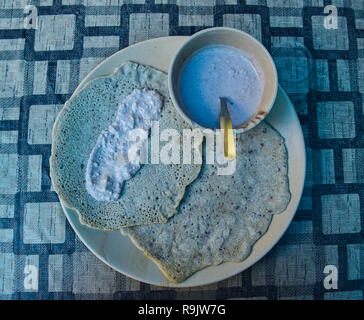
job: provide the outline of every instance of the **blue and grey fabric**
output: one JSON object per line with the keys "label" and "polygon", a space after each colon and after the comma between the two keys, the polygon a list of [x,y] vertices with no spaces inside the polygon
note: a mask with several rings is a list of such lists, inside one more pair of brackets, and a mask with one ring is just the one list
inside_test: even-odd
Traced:
{"label": "blue and grey fabric", "polygon": [[[88,0],[0,0],[0,299],[273,299],[363,299],[364,285],[364,0]],[[307,151],[307,173],[303,196],[295,217],[287,232],[271,252],[251,268],[227,280],[211,285],[190,289],[168,289],[140,283],[114,271],[100,261],[78,240],[63,213],[49,177],[49,162],[52,125],[57,114],[85,74],[105,58],[128,45],[152,38],[171,35],[190,35],[199,30],[214,26],[227,26],[246,31],[261,41],[271,53],[277,66],[280,83],[294,103],[304,132]],[[324,285],[326,265],[336,266],[338,273],[337,289],[327,289]],[[39,272],[37,283],[25,283],[31,265]],[[36,11],[37,26],[28,17]]]}

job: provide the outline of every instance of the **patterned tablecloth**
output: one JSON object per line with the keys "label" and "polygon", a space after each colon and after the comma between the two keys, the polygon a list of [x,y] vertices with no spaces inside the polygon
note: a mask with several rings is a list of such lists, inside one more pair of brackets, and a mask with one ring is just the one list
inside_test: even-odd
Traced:
{"label": "patterned tablecloth", "polygon": [[[121,0],[0,0],[0,299],[160,299],[207,298],[278,299],[362,299],[364,285],[364,0],[358,0]],[[126,46],[149,38],[172,35],[188,35],[211,26],[228,26],[247,31],[262,42],[272,54],[278,69],[280,83],[293,101],[304,131],[307,149],[307,173],[303,197],[293,222],[277,246],[258,263],[239,275],[212,285],[191,289],[166,289],[134,281],[110,269],[89,252],[76,236],[64,216],[49,177],[49,162],[52,125],[57,114],[85,74],[106,57]],[[334,277],[338,270],[338,283],[325,284],[326,270]]]}

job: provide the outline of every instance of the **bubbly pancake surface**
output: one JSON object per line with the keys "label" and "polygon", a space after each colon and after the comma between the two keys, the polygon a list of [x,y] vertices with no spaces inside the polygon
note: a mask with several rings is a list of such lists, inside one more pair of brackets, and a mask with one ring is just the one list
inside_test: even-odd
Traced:
{"label": "bubbly pancake surface", "polygon": [[129,236],[133,243],[158,265],[161,270],[170,281],[178,283],[183,281],[197,271],[211,265],[217,265],[223,262],[230,261],[236,262],[243,261],[250,253],[253,245],[267,230],[274,214],[284,211],[290,200],[290,194],[288,180],[287,155],[283,137],[265,122],[263,122],[244,134],[238,135],[236,143],[237,153],[235,172],[231,175],[217,175],[217,165],[203,164],[199,177],[187,188],[186,194],[179,207],[179,212],[165,224],[160,224],[122,228],[121,232]]}
{"label": "bubbly pancake surface", "polygon": [[159,126],[161,131],[165,128],[175,129],[182,134],[182,130],[189,127],[175,111],[168,94],[167,79],[166,74],[154,68],[127,61],[114,74],[92,80],[79,92],[67,102],[57,118],[53,130],[52,152],[50,160],[50,171],[53,185],[60,198],[66,206],[76,210],[82,223],[94,228],[106,230],[116,230],[124,226],[131,226],[143,224],[164,223],[177,212],[177,207],[184,194],[186,186],[192,182],[199,174],[202,165],[196,164],[144,164],[131,180],[126,181],[120,198],[116,201],[99,201],[95,199],[86,191],[85,180],[85,173],[89,156],[101,132],[111,124],[115,118],[119,105],[127,95],[137,88],[143,88],[152,89],[163,95],[164,103],[159,120]]}
{"label": "bubbly pancake surface", "polygon": [[253,244],[267,232],[273,214],[283,212],[290,200],[288,177],[287,156],[283,138],[271,126],[264,122],[246,133],[237,136],[237,152],[236,171],[231,175],[217,175],[217,165],[201,164],[169,164],[143,165],[133,178],[126,182],[120,199],[116,201],[97,201],[87,193],[85,185],[85,174],[88,158],[100,133],[111,124],[116,115],[118,106],[122,100],[136,88],[147,88],[157,90],[165,98],[159,121],[160,130],[171,128],[179,132],[190,127],[176,112],[169,98],[166,78],[165,74],[155,69],[134,63],[128,61],[115,74],[93,80],[68,102],[58,117],[54,127],[51,160],[51,175],[54,187],[64,204],[78,212],[81,222],[91,227],[106,230],[114,230],[121,229],[122,233],[128,235],[136,246],[155,262],[170,281],[181,282],[199,270],[211,265],[216,265],[226,261],[242,261],[250,254]]}

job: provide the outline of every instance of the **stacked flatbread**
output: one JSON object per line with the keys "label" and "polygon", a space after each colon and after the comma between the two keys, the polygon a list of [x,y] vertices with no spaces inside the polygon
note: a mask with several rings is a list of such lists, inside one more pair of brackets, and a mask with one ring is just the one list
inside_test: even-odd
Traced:
{"label": "stacked flatbread", "polygon": [[162,110],[160,120],[160,130],[171,128],[180,131],[190,127],[176,112],[168,96],[166,75],[157,69],[128,62],[112,75],[91,81],[74,97],[68,101],[58,117],[53,130],[53,138],[51,162],[51,176],[56,191],[65,205],[76,210],[79,214],[81,222],[91,227],[107,230],[121,229],[122,233],[128,235],[135,245],[157,264],[168,279],[174,282],[181,282],[197,271],[207,266],[219,264],[226,261],[242,261],[248,256],[254,243],[266,232],[272,219],[272,214],[283,212],[290,201],[288,177],[287,156],[283,138],[268,124],[264,122],[246,133],[237,136],[236,145],[237,149],[236,170],[232,175],[218,175],[218,164],[173,164],[143,165],[136,175],[126,182],[124,189],[119,200],[113,202],[97,201],[88,194],[85,187],[85,170],[88,158],[100,132],[112,122],[120,102],[135,88],[146,88],[155,89],[164,96],[165,104]]}
{"label": "stacked flatbread", "polygon": [[217,175],[217,165],[204,164],[199,177],[188,188],[184,198],[180,204],[178,213],[165,224],[158,224],[123,228],[122,232],[130,237],[134,244],[158,265],[167,278],[173,282],[181,282],[197,271],[207,266],[220,264],[227,261],[238,262],[244,260],[249,254],[253,245],[267,230],[272,219],[272,213],[281,213],[287,206],[290,199],[290,193],[288,188],[286,151],[282,137],[266,123],[262,123],[245,134],[238,135],[236,143],[237,153],[236,171],[231,175]]}

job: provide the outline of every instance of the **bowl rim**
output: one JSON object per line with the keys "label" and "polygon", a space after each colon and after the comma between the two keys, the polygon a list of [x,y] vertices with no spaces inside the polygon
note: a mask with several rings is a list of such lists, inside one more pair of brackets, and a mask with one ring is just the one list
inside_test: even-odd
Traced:
{"label": "bowl rim", "polygon": [[168,75],[168,88],[171,99],[175,108],[185,121],[194,127],[197,127],[206,130],[215,130],[218,128],[212,129],[204,126],[198,123],[193,120],[184,112],[179,103],[176,97],[175,91],[173,89],[173,81],[172,77],[173,71],[175,67],[177,58],[179,57],[186,48],[188,44],[201,36],[207,33],[224,31],[233,32],[233,33],[243,35],[251,40],[257,44],[259,48],[263,51],[268,58],[272,67],[274,78],[270,80],[270,84],[274,86],[274,90],[272,100],[268,106],[266,112],[267,113],[255,122],[249,121],[247,127],[234,128],[234,133],[239,134],[247,131],[253,128],[257,125],[268,115],[272,108],[277,97],[278,87],[278,78],[277,69],[275,65],[274,61],[271,55],[264,45],[258,40],[248,33],[238,29],[229,27],[212,27],[199,31],[195,33],[187,39],[177,51],[174,56],[169,66]]}

